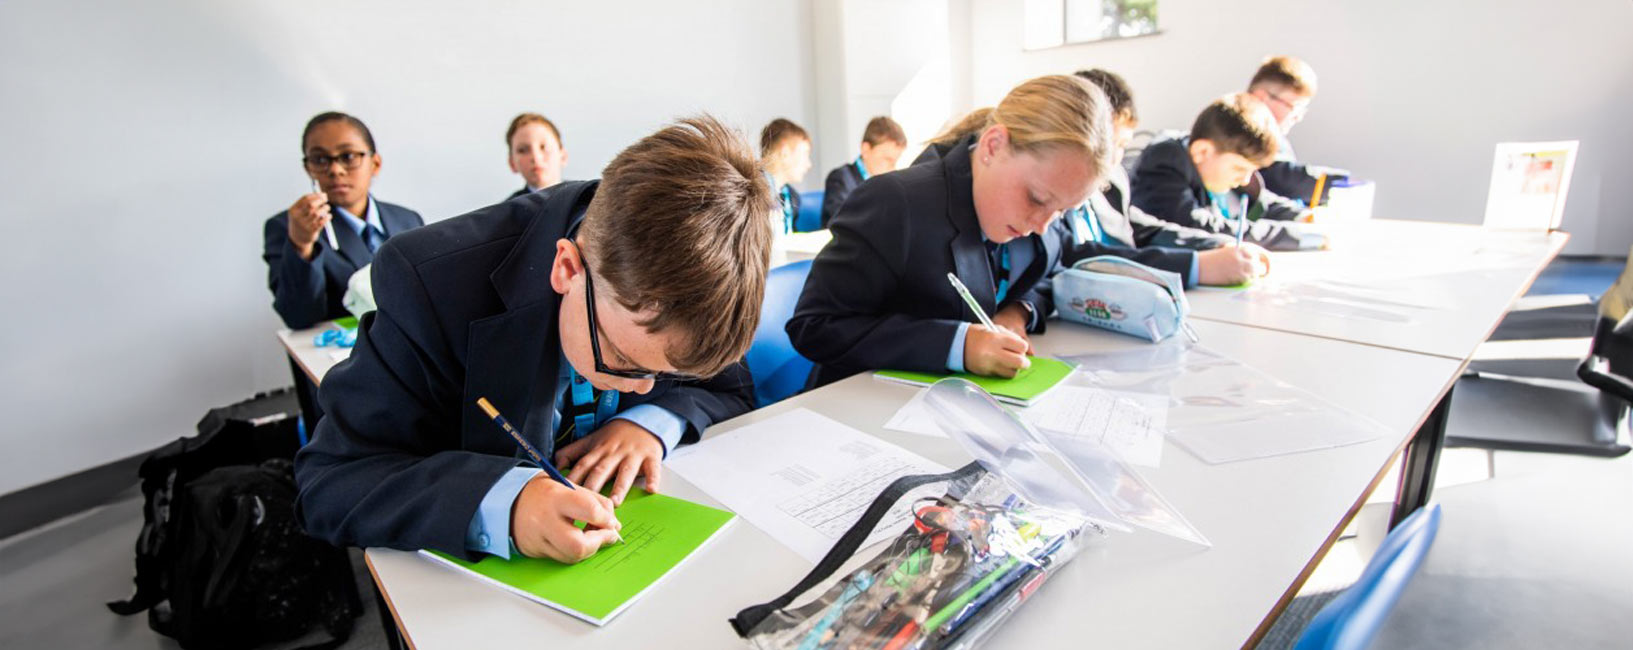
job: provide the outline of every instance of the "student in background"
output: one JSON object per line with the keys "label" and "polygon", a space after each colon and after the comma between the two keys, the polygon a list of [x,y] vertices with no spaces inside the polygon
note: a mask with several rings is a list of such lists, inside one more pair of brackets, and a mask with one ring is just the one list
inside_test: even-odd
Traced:
{"label": "student in background", "polygon": [[[1326,188],[1331,181],[1349,175],[1346,171],[1322,167],[1309,166],[1299,162],[1286,136],[1294,126],[1304,118],[1317,90],[1316,72],[1305,62],[1292,56],[1274,56],[1266,59],[1251,79],[1247,92],[1265,104],[1274,116],[1278,127],[1275,132],[1278,142],[1278,148],[1274,161],[1260,169],[1266,188],[1279,195],[1308,202],[1313,198],[1319,203],[1322,198],[1314,196],[1318,187]],[[1329,176],[1326,182],[1319,182],[1323,174]]]}
{"label": "student in background", "polygon": [[802,180],[811,167],[811,139],[807,131],[795,123],[784,118],[778,118],[765,125],[760,134],[761,161],[767,179],[777,196],[778,205],[774,214],[774,232],[785,234],[794,232],[793,228],[799,209],[800,193],[791,185]]}
{"label": "student in background", "polygon": [[859,156],[851,162],[834,169],[827,175],[821,215],[822,228],[826,228],[848,195],[864,181],[873,176],[895,170],[901,155],[907,144],[905,132],[896,121],[887,116],[876,116],[869,121],[864,131]]}
{"label": "student in background", "polygon": [[524,178],[524,187],[511,194],[508,198],[513,198],[555,185],[562,181],[562,171],[568,159],[568,153],[564,146],[559,131],[552,121],[538,113],[522,113],[513,119],[507,131],[508,163],[511,170]]}
{"label": "student in background", "polygon": [[1075,74],[1100,88],[1107,96],[1111,110],[1118,163],[1104,172],[1099,190],[1090,195],[1089,201],[1068,212],[1056,226],[1066,239],[1063,262],[1067,267],[1080,260],[1100,255],[1116,255],[1180,275],[1188,287],[1202,285],[1234,285],[1261,274],[1269,268],[1268,254],[1262,247],[1245,242],[1237,248],[1232,237],[1168,223],[1154,217],[1129,204],[1129,182],[1121,163],[1121,157],[1139,122],[1131,89],[1122,77],[1105,69],[1081,70]]}
{"label": "student in background", "polygon": [[[303,166],[319,190],[300,196],[289,208],[265,221],[263,257],[269,268],[268,280],[275,310],[290,329],[304,329],[348,314],[342,303],[349,279],[358,269],[370,263],[377,248],[393,235],[424,224],[419,214],[407,208],[374,199],[369,190],[383,163],[368,127],[359,119],[340,112],[325,112],[310,119],[302,135]],[[331,222],[339,250],[334,250],[324,230]]]}
{"label": "student in background", "polygon": [[[615,539],[614,509],[640,475],[650,491],[660,488],[660,459],[711,424],[750,410],[753,384],[740,360],[751,344],[764,292],[770,233],[764,217],[775,204],[747,142],[712,118],[702,116],[669,126],[625,149],[605,168],[600,181],[573,182],[433,224],[392,242],[380,251],[374,280],[379,309],[364,318],[352,357],[326,375],[320,396],[328,414],[295,460],[299,514],[306,532],[337,545],[438,550],[475,560],[484,554],[546,556],[565,562],[580,561]],[[517,445],[475,402],[484,396],[577,486],[564,486],[518,458]]]}
{"label": "student in background", "polygon": [[1199,114],[1188,136],[1158,140],[1147,147],[1139,158],[1133,180],[1132,205],[1164,221],[1217,233],[1235,234],[1245,199],[1248,206],[1244,239],[1272,250],[1296,250],[1320,247],[1324,241],[1317,234],[1300,232],[1296,224],[1280,223],[1306,217],[1309,213],[1302,205],[1266,190],[1256,170],[1273,160],[1276,149],[1276,124],[1270,110],[1249,94],[1236,92],[1213,101]]}
{"label": "student in background", "polygon": [[[1029,364],[1027,332],[1039,332],[1053,307],[1045,280],[1058,266],[1060,239],[1043,235],[1062,212],[1083,202],[1101,172],[1113,164],[1110,117],[1104,93],[1079,78],[1057,75],[1033,79],[1013,88],[991,113],[991,125],[948,146],[944,155],[868,181],[853,193],[829,226],[834,239],[817,255],[787,331],[796,350],[817,364],[811,383],[823,385],[866,370],[885,368],[927,372],[966,371],[982,375],[1010,377]],[[997,325],[995,331],[982,327],[947,279],[949,272],[958,276]]]}

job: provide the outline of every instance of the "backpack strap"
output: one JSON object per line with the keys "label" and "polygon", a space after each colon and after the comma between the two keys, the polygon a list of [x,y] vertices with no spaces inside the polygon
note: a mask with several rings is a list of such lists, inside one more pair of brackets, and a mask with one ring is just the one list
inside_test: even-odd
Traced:
{"label": "backpack strap", "polygon": [[771,601],[743,609],[729,622],[740,637],[747,638],[757,626],[774,612],[787,606],[802,594],[828,578],[851,558],[889,510],[900,499],[913,489],[932,483],[960,480],[977,474],[983,469],[978,463],[972,462],[957,470],[942,474],[908,475],[896,479],[877,496],[859,520],[852,525],[821,560],[793,589]]}

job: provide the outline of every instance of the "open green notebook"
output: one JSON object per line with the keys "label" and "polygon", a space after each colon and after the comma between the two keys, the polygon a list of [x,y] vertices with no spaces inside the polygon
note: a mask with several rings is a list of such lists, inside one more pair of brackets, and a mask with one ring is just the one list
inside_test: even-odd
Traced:
{"label": "open green notebook", "polygon": [[874,375],[883,380],[914,385],[928,385],[944,378],[955,377],[967,380],[977,385],[1000,401],[1026,406],[1043,397],[1070,375],[1074,368],[1071,364],[1055,359],[1042,357],[1031,357],[1031,365],[1010,379],[981,376],[965,373],[934,374],[893,370],[879,370]]}
{"label": "open green notebook", "polygon": [[604,625],[685,561],[736,518],[733,513],[671,497],[632,489],[622,505],[615,512],[622,525],[623,543],[605,547],[587,560],[570,566],[551,560],[513,555],[511,561],[492,556],[473,563],[438,551],[422,550],[424,556],[512,592],[597,625]]}

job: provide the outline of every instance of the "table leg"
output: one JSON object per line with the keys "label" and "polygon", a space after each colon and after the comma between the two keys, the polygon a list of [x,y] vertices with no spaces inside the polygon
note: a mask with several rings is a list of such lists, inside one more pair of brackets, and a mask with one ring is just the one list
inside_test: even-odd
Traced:
{"label": "table leg", "polygon": [[1450,412],[1452,390],[1448,389],[1417,431],[1405,450],[1396,499],[1390,522],[1391,530],[1411,514],[1428,503],[1431,495],[1440,453],[1444,443],[1445,431]]}

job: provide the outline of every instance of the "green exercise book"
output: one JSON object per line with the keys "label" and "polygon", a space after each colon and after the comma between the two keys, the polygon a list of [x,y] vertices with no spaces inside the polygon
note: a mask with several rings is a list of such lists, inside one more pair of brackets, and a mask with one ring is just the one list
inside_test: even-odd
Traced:
{"label": "green exercise book", "polygon": [[1069,376],[1074,369],[1072,365],[1056,359],[1041,357],[1031,357],[1031,366],[1022,370],[1013,378],[1008,379],[982,376],[966,373],[935,374],[892,370],[879,370],[874,375],[882,380],[915,385],[928,385],[945,378],[954,377],[970,381],[1001,401],[1028,407],[1037,400],[1042,398]]}
{"label": "green exercise book", "polygon": [[623,504],[614,511],[622,526],[623,543],[604,547],[582,563],[567,565],[549,559],[531,558],[515,554],[508,561],[492,555],[474,563],[437,551],[421,550],[422,555],[517,594],[599,626],[612,619],[700,549],[736,518],[733,513],[671,497],[632,489]]}

